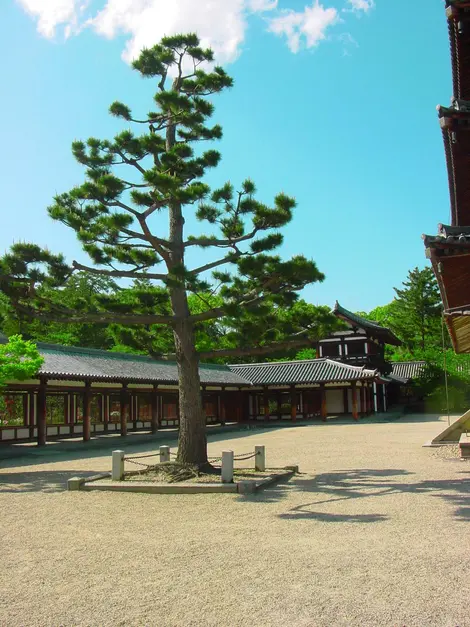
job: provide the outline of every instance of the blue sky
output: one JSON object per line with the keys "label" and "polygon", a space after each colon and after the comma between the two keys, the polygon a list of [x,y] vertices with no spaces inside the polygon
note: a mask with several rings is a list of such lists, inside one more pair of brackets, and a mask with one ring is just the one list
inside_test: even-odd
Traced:
{"label": "blue sky", "polygon": [[197,29],[212,46],[236,82],[233,90],[215,99],[217,120],[223,124],[222,162],[210,183],[254,178],[261,199],[267,202],[280,190],[295,196],[299,204],[292,224],[285,230],[284,257],[300,252],[315,260],[326,276],[325,283],[304,289],[303,297],[311,303],[332,305],[336,299],[352,310],[368,310],[393,298],[393,287],[399,285],[411,267],[426,265],[421,233],[435,233],[437,224],[449,220],[449,200],[443,147],[435,108],[437,104],[448,104],[451,94],[451,73],[444,3],[439,0],[414,0],[411,12],[409,0],[327,0],[308,2],[297,0],[102,0],[85,3],[81,0],[5,0],[0,7],[0,47],[3,87],[0,103],[3,143],[0,159],[3,211],[0,248],[3,252],[15,241],[32,241],[66,254],[67,258],[86,261],[72,231],[48,218],[46,209],[54,194],[81,182],[84,173],[69,152],[72,140],[110,136],[120,125],[106,113],[110,103],[118,98],[136,110],[148,111],[153,87],[129,68],[128,61],[144,45],[155,43],[164,32]]}

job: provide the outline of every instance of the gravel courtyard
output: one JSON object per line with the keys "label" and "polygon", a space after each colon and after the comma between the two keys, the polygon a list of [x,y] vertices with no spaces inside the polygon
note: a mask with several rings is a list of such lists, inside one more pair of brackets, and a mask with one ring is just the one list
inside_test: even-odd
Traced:
{"label": "gravel courtyard", "polygon": [[[437,449],[421,447],[447,424],[431,416],[407,416],[395,422],[335,423],[210,436],[210,455],[227,448],[243,453],[257,444],[266,444],[268,465],[300,464],[300,477],[251,497],[232,495],[160,495],[65,492],[66,478],[111,469],[109,452],[87,451],[54,456],[49,464],[45,456],[3,461],[0,470],[0,626],[215,626],[220,627],[253,626],[438,626],[453,627],[470,625],[468,598],[470,575],[470,463],[438,454]],[[138,453],[156,449],[155,442],[124,447]]]}

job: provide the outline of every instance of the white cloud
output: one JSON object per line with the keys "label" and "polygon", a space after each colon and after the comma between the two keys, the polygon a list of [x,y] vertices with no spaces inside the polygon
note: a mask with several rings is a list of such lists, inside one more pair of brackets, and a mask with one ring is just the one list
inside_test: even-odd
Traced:
{"label": "white cloud", "polygon": [[112,38],[119,34],[129,35],[123,55],[124,60],[130,61],[138,56],[142,48],[152,46],[164,36],[180,32],[197,32],[201,40],[203,46],[209,46],[214,50],[218,63],[225,63],[235,60],[239,54],[246,30],[246,14],[247,6],[244,0],[196,0],[108,0],[105,6],[92,21],[93,26],[99,34]]}
{"label": "white cloud", "polygon": [[128,37],[123,54],[124,61],[129,62],[139,54],[143,47],[150,47],[159,41],[162,36],[182,32],[197,32],[204,46],[209,46],[215,51],[217,62],[224,63],[234,61],[240,53],[247,27],[247,14],[254,13],[262,14],[276,9],[278,0],[109,0],[101,3],[101,8],[92,15],[84,13],[90,0],[16,0],[37,22],[38,32],[49,39],[63,31],[66,38],[72,34],[76,34],[85,26],[94,29],[98,34],[111,39],[121,34]]}
{"label": "white cloud", "polygon": [[348,4],[352,7],[346,10],[357,12],[364,11],[362,12],[367,12],[374,8],[375,4],[374,0],[348,0]]}
{"label": "white cloud", "polygon": [[[99,35],[110,39],[123,35],[126,41],[122,57],[127,63],[137,57],[143,48],[152,46],[164,36],[180,32],[197,32],[203,45],[213,48],[218,63],[224,64],[235,61],[241,52],[247,29],[247,19],[250,14],[264,15],[270,32],[287,38],[289,49],[296,54],[303,45],[310,49],[326,38],[330,27],[341,21],[339,10],[320,3],[328,0],[312,0],[312,4],[299,11],[278,8],[278,0],[93,0],[93,12],[89,0],[16,0],[37,22],[37,29],[43,37],[52,38],[60,33],[67,37],[78,34],[84,28],[91,28]],[[366,12],[373,8],[375,0],[346,0],[350,9],[343,9],[343,12]]]}
{"label": "white cloud", "polygon": [[278,0],[248,0],[248,8],[255,12],[259,12],[270,11],[276,9],[278,4]]}
{"label": "white cloud", "polygon": [[304,8],[303,12],[297,12],[290,10],[285,11],[278,17],[272,18],[269,22],[269,30],[278,35],[286,35],[288,44],[291,51],[295,53],[299,51],[303,38],[305,38],[305,45],[309,48],[316,46],[326,38],[326,32],[328,28],[339,21],[338,11],[334,8],[326,8],[318,2],[320,0],[314,0],[312,6]]}
{"label": "white cloud", "polygon": [[79,4],[78,0],[18,0],[28,14],[37,19],[37,29],[40,34],[47,38],[52,38],[54,35],[58,26],[64,25],[67,30],[66,34],[71,32],[77,23]]}

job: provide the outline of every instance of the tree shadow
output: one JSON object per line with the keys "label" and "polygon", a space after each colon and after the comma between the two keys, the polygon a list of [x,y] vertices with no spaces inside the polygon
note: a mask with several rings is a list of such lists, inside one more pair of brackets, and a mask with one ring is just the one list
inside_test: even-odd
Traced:
{"label": "tree shadow", "polygon": [[0,474],[0,494],[7,493],[14,493],[18,494],[36,492],[53,493],[67,491],[67,479],[75,476],[84,477],[95,475],[96,473],[88,471],[82,471],[68,470],[66,471],[39,471],[35,472],[3,473]]}
{"label": "tree shadow", "polygon": [[[401,477],[408,477],[415,474],[403,469],[351,469],[319,474],[314,477],[307,475],[297,475],[286,484],[275,486],[251,498],[264,503],[273,503],[284,499],[292,492],[315,494],[315,498],[292,508],[278,515],[283,520],[311,520],[323,522],[379,523],[389,520],[390,516],[385,513],[367,512],[366,500],[373,505],[380,498],[395,494],[409,494],[418,496],[428,496],[445,500],[455,508],[453,514],[458,520],[470,521],[470,473],[458,473],[466,475],[462,478],[408,482],[399,481]],[[335,510],[335,504],[344,501],[357,501],[364,500],[364,512],[350,514]],[[328,511],[320,511],[325,507]]]}

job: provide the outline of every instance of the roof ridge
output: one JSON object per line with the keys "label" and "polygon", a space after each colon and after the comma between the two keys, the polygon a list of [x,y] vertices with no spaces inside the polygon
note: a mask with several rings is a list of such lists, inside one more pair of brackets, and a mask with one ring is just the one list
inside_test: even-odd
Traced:
{"label": "roof ridge", "polygon": [[393,344],[398,346],[402,344],[401,340],[399,339],[391,329],[376,322],[372,321],[341,306],[338,301],[336,301],[332,312],[338,317],[344,319],[345,317],[351,326],[361,326],[365,329],[375,330],[377,332],[381,332],[387,336],[390,341],[385,343]]}
{"label": "roof ridge", "polygon": [[394,364],[404,364],[417,363],[421,363],[425,364],[428,363],[424,360],[407,360],[405,361],[393,361],[389,362],[393,365]]}
{"label": "roof ridge", "polygon": [[[61,353],[69,353],[79,355],[85,355],[115,359],[122,359],[130,361],[144,361],[148,363],[167,365],[176,365],[176,361],[169,359],[155,359],[149,355],[134,353],[127,353],[89,347],[81,347],[42,342],[36,342],[38,349],[48,351],[55,351]],[[202,362],[199,365],[204,368],[225,370],[229,367],[224,364],[210,364]]]}
{"label": "roof ridge", "polygon": [[227,364],[228,368],[247,366],[251,367],[256,366],[273,366],[281,364],[311,363],[318,362],[328,361],[328,358],[324,357],[312,359],[304,359],[284,361],[265,362],[249,363],[231,364]]}
{"label": "roof ridge", "polygon": [[365,365],[361,366],[355,366],[351,364],[346,363],[339,360],[335,360],[327,358],[324,359],[330,363],[334,363],[356,371],[360,371],[373,373],[377,372],[377,369],[369,369],[365,368]]}

